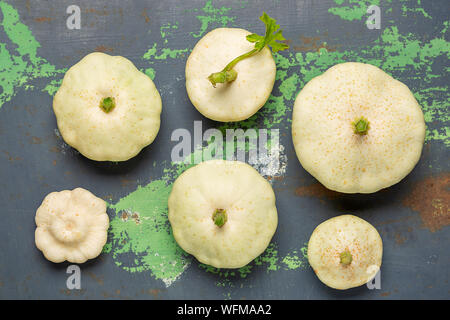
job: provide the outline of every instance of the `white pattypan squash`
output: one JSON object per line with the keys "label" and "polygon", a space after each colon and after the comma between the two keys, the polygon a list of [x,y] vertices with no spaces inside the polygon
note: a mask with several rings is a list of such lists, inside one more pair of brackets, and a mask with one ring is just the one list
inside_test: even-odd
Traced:
{"label": "white pattypan squash", "polygon": [[265,47],[258,53],[237,63],[234,68],[237,73],[237,78],[232,82],[225,84],[219,84],[214,88],[208,78],[213,72],[223,69],[233,59],[254,49],[254,43],[247,41],[246,36],[251,34],[248,30],[236,28],[218,28],[206,34],[195,46],[187,61],[186,68],[186,87],[189,98],[198,111],[206,117],[216,121],[227,122],[245,120],[257,112],[265,103],[269,97],[275,81],[276,65],[269,48]]}
{"label": "white pattypan squash", "polygon": [[82,263],[89,259],[95,258],[100,254],[107,239],[107,232],[109,225],[109,220],[106,210],[106,202],[95,196],[90,192],[81,188],[77,188],[71,191],[67,190],[59,192],[52,192],[45,197],[41,205],[37,210],[35,219],[37,227],[35,234],[35,242],[38,249],[42,251],[45,257],[49,260],[56,263],[67,261],[75,263]]}
{"label": "white pattypan squash", "polygon": [[58,128],[66,142],[88,158],[99,161],[125,161],[137,155],[142,148],[153,142],[160,128],[161,98],[152,80],[134,66],[132,62],[122,56],[111,56],[97,52],[89,54],[69,69],[65,75],[61,86],[54,97],[53,107],[57,120]]}
{"label": "white pattypan squash", "polygon": [[297,155],[303,167],[329,189],[346,193],[371,193],[390,186],[402,180],[414,167],[420,158],[425,136],[425,125],[423,113],[415,98],[406,85],[396,80],[377,67],[361,63],[344,63],[333,66],[323,74],[311,80],[301,91],[296,99],[293,112],[292,129],[293,141]]}
{"label": "white pattypan squash", "polygon": [[308,259],[311,266],[318,277],[323,283],[332,288],[343,290],[362,285],[372,280],[379,270],[382,262],[382,254],[383,250],[381,237],[377,231],[371,224],[364,220],[352,215],[343,215],[327,220],[319,225],[313,232],[310,238],[308,246]]}
{"label": "white pattypan squash", "polygon": [[267,247],[276,230],[278,218],[275,203],[275,196],[271,186],[254,168],[242,162],[219,160],[209,160],[187,170],[178,177],[173,186],[168,202],[169,211],[168,215],[176,241],[185,251],[193,255],[201,262],[219,268],[238,268],[244,266],[262,253]]}

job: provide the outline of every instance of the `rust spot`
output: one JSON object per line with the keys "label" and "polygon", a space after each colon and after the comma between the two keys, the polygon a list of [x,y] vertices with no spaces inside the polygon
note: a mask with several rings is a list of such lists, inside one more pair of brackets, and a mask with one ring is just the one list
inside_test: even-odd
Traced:
{"label": "rust spot", "polygon": [[310,37],[300,36],[301,44],[302,45],[296,46],[292,46],[295,51],[305,52],[312,51],[316,51],[318,52],[321,48],[325,48],[328,51],[336,51],[336,47],[329,46],[326,42],[321,42],[319,37]]}
{"label": "rust spot", "polygon": [[48,150],[55,153],[59,153],[61,150],[61,148],[57,146],[54,146]]}
{"label": "rust spot", "polygon": [[106,53],[104,52],[110,52],[110,53],[114,52],[114,49],[113,48],[102,45],[98,46],[94,49],[94,51]]}
{"label": "rust spot", "polygon": [[149,23],[150,21],[150,19],[147,13],[147,9],[145,9],[141,12],[141,16],[143,16],[145,20],[146,23]]}
{"label": "rust spot", "polygon": [[403,244],[406,240],[406,238],[401,234],[397,232],[394,236],[395,236],[395,242],[399,245]]}
{"label": "rust spot", "polygon": [[132,219],[136,224],[140,224],[141,222],[138,212],[132,212],[129,210],[123,210],[121,214],[121,220],[124,222],[128,221],[128,219]]}
{"label": "rust spot", "polygon": [[67,296],[79,296],[84,295],[84,294],[86,291],[86,289],[73,290],[65,289],[60,289],[59,292]]}
{"label": "rust spot", "polygon": [[39,18],[35,18],[34,21],[37,22],[48,22],[52,21],[52,18],[48,17],[37,17]]}
{"label": "rust spot", "polygon": [[101,16],[107,16],[109,14],[107,10],[100,10],[93,8],[89,8],[85,9],[86,14],[87,13],[91,13]]}
{"label": "rust spot", "polygon": [[123,178],[119,181],[121,181],[121,185],[124,186],[125,186],[135,183],[135,180],[132,180]]}
{"label": "rust spot", "polygon": [[31,139],[31,143],[34,144],[40,144],[42,143],[42,139],[38,138],[39,137],[32,136]]}
{"label": "rust spot", "polygon": [[322,184],[318,183],[314,183],[314,184],[307,186],[303,186],[296,188],[295,192],[297,196],[306,197],[312,197],[323,198],[334,199],[339,198],[339,193],[328,189],[323,186]]}
{"label": "rust spot", "polygon": [[7,157],[10,162],[19,161],[17,160],[22,160],[22,158],[18,157],[14,157],[9,154],[9,152],[5,151],[2,152],[7,156]]}
{"label": "rust spot", "polygon": [[267,180],[271,181],[272,180],[277,181],[281,181],[285,178],[282,176],[269,176],[268,175]]}
{"label": "rust spot", "polygon": [[144,289],[140,291],[142,292],[140,293],[152,295],[154,299],[159,299],[159,294],[163,291],[160,289],[150,289],[146,290]]}
{"label": "rust spot", "polygon": [[93,273],[92,272],[88,272],[86,273],[90,276],[89,277],[96,281],[99,285],[103,285],[104,283],[103,278],[97,276]]}
{"label": "rust spot", "polygon": [[449,209],[450,193],[449,189],[450,185],[450,173],[445,173],[441,175],[430,177],[415,184],[411,193],[403,200],[403,204],[415,211],[419,212],[424,226],[432,232],[434,232],[450,224],[450,213]]}
{"label": "rust spot", "polygon": [[57,162],[56,160],[53,160],[52,163],[55,167]]}
{"label": "rust spot", "polygon": [[133,213],[131,217],[132,217],[132,218],[135,222],[136,224],[140,224],[141,220],[140,222],[139,214],[135,212],[136,213]]}
{"label": "rust spot", "polygon": [[392,292],[384,292],[380,294],[380,296],[385,297],[389,296],[391,293]]}

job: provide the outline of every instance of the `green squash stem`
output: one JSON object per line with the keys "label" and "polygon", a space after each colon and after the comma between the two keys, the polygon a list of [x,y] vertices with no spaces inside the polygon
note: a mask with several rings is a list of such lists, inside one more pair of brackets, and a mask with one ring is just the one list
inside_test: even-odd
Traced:
{"label": "green squash stem", "polygon": [[115,102],[115,98],[111,97],[106,97],[108,98],[103,98],[100,103],[100,108],[106,113],[108,113],[112,111],[115,107],[116,106]]}
{"label": "green squash stem", "polygon": [[227,222],[227,217],[226,210],[224,209],[216,209],[213,214],[212,217],[212,219],[216,225],[220,228]]}
{"label": "green squash stem", "polygon": [[233,60],[227,65],[225,67],[222,71],[214,73],[211,74],[208,78],[208,79],[212,84],[215,88],[217,83],[227,83],[231,82],[235,80],[237,76],[237,72],[232,68],[240,61],[250,57],[259,51],[258,49],[254,49],[242,55],[241,55]]}
{"label": "green squash stem", "polygon": [[369,121],[363,117],[361,117],[353,122],[354,130],[355,133],[361,135],[366,135],[369,129]]}
{"label": "green squash stem", "polygon": [[346,250],[340,253],[340,263],[345,266],[346,266],[350,265],[352,261],[352,257],[351,253],[347,250]]}

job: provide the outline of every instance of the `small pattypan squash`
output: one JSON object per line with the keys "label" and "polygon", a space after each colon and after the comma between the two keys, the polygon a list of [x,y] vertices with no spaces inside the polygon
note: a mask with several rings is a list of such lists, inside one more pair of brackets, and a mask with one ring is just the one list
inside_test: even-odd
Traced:
{"label": "small pattypan squash", "polygon": [[187,61],[185,73],[186,77],[186,87],[189,98],[197,110],[206,117],[216,121],[227,122],[244,120],[256,113],[265,103],[269,97],[275,81],[276,65],[269,48],[265,47],[259,52],[241,61],[234,66],[234,71],[238,74],[232,82],[218,84],[214,87],[208,77],[214,72],[222,69],[233,59],[254,49],[254,43],[248,41],[246,37],[251,34],[248,30],[236,28],[218,28],[208,33],[196,44]]}
{"label": "small pattypan squash", "polygon": [[296,99],[293,112],[292,129],[293,141],[297,155],[303,167],[329,189],[346,193],[371,193],[390,186],[402,180],[414,167],[420,158],[425,136],[425,125],[423,113],[415,98],[406,85],[396,80],[377,67],[361,63],[342,63],[334,66],[321,75],[311,80],[301,91]]}
{"label": "small pattypan squash", "polygon": [[82,263],[89,259],[95,258],[100,254],[107,239],[107,230],[109,226],[109,220],[106,210],[106,202],[95,196],[90,192],[81,188],[77,188],[71,191],[67,190],[59,192],[52,192],[45,197],[41,205],[37,210],[35,219],[37,227],[35,234],[35,242],[38,249],[42,251],[45,257],[49,260],[56,263],[62,262],[66,260],[75,263]]}
{"label": "small pattypan squash", "polygon": [[322,223],[313,231],[308,244],[308,259],[312,268],[320,280],[329,287],[342,290],[362,285],[372,280],[379,270],[382,262],[382,254],[383,250],[381,237],[375,228],[369,223],[362,219],[352,215],[343,215],[329,219]]}
{"label": "small pattypan squash", "polygon": [[160,128],[160,116],[162,105],[160,96],[152,80],[138,69],[126,58],[119,56],[111,56],[97,52],[89,54],[69,69],[65,75],[62,83],[53,100],[53,107],[57,120],[58,128],[66,142],[88,158],[99,161],[122,161],[130,159],[139,153],[142,148],[153,142]]}
{"label": "small pattypan squash", "polygon": [[267,247],[276,230],[278,218],[275,203],[275,196],[271,186],[254,168],[242,162],[219,160],[211,160],[202,163],[185,171],[176,179],[168,201],[168,217],[173,230],[173,234],[178,244],[187,252],[193,255],[201,262],[219,268],[238,268],[244,266],[262,253]]}

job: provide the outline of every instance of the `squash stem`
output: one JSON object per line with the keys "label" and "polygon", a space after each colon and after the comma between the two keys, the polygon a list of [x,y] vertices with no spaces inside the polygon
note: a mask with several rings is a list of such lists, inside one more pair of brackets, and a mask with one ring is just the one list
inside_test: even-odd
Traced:
{"label": "squash stem", "polygon": [[345,266],[346,266],[350,265],[352,261],[352,257],[351,253],[347,250],[346,250],[340,253],[340,263]]}
{"label": "squash stem", "polygon": [[235,80],[237,76],[237,73],[233,68],[237,63],[251,56],[259,51],[259,50],[255,48],[255,49],[252,50],[235,58],[228,64],[225,67],[222,71],[213,73],[208,77],[208,79],[212,84],[215,88],[217,83],[226,83],[231,82]]}
{"label": "squash stem", "polygon": [[213,214],[212,217],[212,219],[216,225],[220,228],[227,222],[227,217],[226,210],[224,209],[216,209]]}
{"label": "squash stem", "polygon": [[363,117],[361,117],[353,122],[354,128],[354,132],[357,134],[362,135],[366,135],[369,129],[369,121]]}
{"label": "squash stem", "polygon": [[110,112],[114,109],[116,105],[115,102],[115,98],[113,97],[106,97],[108,98],[103,98],[100,103],[100,107],[105,113],[109,113]]}

